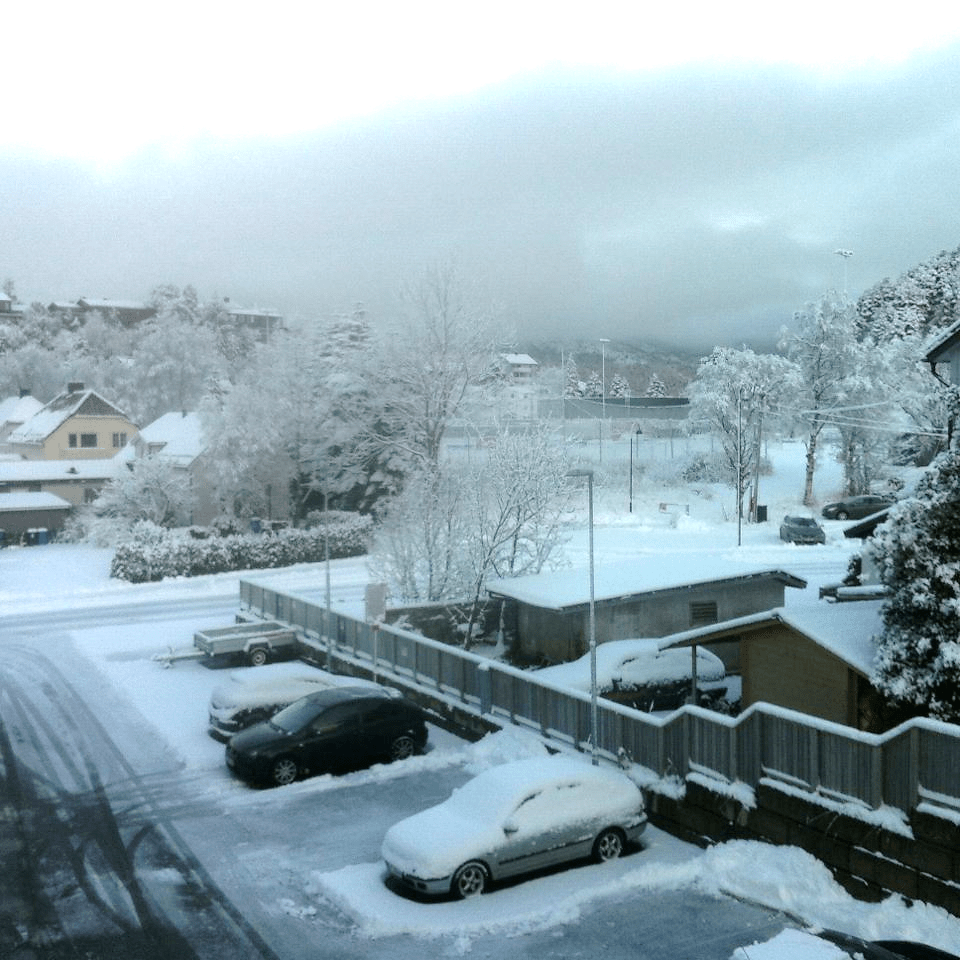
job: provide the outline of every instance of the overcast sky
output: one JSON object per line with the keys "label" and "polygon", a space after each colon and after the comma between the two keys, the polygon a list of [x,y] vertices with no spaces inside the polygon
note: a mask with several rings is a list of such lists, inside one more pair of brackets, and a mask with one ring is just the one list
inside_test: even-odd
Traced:
{"label": "overcast sky", "polygon": [[0,279],[12,278],[21,299],[145,298],[156,284],[195,285],[200,293],[305,316],[336,314],[364,301],[375,321],[401,284],[429,265],[453,260],[462,276],[479,281],[515,324],[518,335],[651,340],[705,348],[718,344],[764,346],[804,303],[831,288],[860,291],[960,242],[960,16],[925,0],[885,15],[876,5],[808,3],[792,12],[765,4],[675,4],[655,15],[621,3],[577,6],[577,20],[558,16],[556,4],[362,4],[348,10],[282,2],[248,8],[197,0],[192,4],[34,4],[5,15],[4,130],[0,147]]}

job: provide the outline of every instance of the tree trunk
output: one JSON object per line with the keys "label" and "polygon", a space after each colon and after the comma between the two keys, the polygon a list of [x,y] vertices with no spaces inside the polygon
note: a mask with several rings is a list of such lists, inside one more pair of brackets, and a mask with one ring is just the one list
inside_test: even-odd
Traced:
{"label": "tree trunk", "polygon": [[813,488],[816,460],[816,452],[819,430],[815,427],[810,433],[807,442],[805,481],[803,503],[806,506],[813,506]]}

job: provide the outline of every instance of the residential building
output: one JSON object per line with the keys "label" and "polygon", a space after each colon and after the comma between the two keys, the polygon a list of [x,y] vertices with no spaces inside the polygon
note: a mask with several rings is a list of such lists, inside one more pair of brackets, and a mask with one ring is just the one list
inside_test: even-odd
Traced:
{"label": "residential building", "polygon": [[48,304],[48,310],[52,313],[58,313],[69,319],[74,319],[83,322],[87,314],[97,312],[116,320],[125,327],[132,327],[156,314],[156,308],[143,301],[82,297],[73,302],[57,301]]}
{"label": "residential building", "polygon": [[208,474],[202,425],[196,412],[172,412],[163,415],[139,431],[120,453],[118,459],[128,467],[135,470],[137,461],[147,458],[155,458],[168,463],[186,479],[190,489],[189,506],[177,521],[182,524],[207,524],[219,514],[219,506],[215,499],[211,479]]}
{"label": "residential building", "polygon": [[138,431],[136,425],[121,411],[94,391],[86,389],[81,381],[69,384],[66,391],[57,396],[9,434],[5,444],[7,452],[28,460],[61,460],[110,458],[116,455]]}
{"label": "residential building", "polygon": [[0,460],[0,499],[9,494],[43,493],[52,494],[74,506],[93,502],[104,485],[115,477],[121,464],[115,459],[100,458],[96,459],[55,460]]}
{"label": "residential building", "polygon": [[13,431],[21,426],[43,408],[43,403],[29,394],[29,391],[21,391],[19,396],[11,396],[0,402],[0,443],[6,440]]}

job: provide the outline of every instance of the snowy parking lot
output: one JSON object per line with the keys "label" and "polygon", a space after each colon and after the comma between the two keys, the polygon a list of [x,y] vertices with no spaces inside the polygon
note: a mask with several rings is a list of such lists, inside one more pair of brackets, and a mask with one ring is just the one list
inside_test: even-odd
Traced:
{"label": "snowy parking lot", "polygon": [[[53,546],[0,551],[0,643],[5,651],[0,716],[22,764],[36,774],[35,804],[52,804],[49,824],[73,823],[72,849],[84,848],[87,799],[92,790],[109,801],[115,829],[123,838],[148,901],[175,904],[174,923],[199,957],[243,956],[446,957],[453,955],[577,957],[602,951],[612,956],[729,959],[789,928],[838,929],[864,937],[914,939],[953,949],[960,941],[960,922],[940,909],[894,896],[879,904],[859,902],[846,893],[816,859],[801,850],[740,841],[699,849],[650,826],[639,849],[615,862],[550,871],[465,902],[424,902],[393,892],[385,883],[379,845],[391,823],[442,800],[459,784],[492,764],[543,753],[538,739],[508,728],[472,744],[432,725],[425,755],[337,777],[321,776],[273,790],[254,790],[232,778],[224,765],[224,747],[207,734],[207,703],[226,672],[191,660],[166,668],[152,658],[172,646],[189,646],[195,630],[229,624],[239,605],[236,574],[133,587],[108,580],[109,552],[83,547]],[[707,516],[716,506],[707,502],[674,526],[658,527],[650,514],[598,513],[597,550],[614,562],[644,552],[702,553],[709,542],[733,563],[768,563],[808,579],[810,586],[788,602],[815,602],[817,586],[842,574],[852,548],[828,523],[828,543],[817,548],[782,544],[773,525],[752,527],[739,551],[730,543],[731,527]],[[347,612],[359,613],[368,576],[363,559],[333,562],[333,603]],[[188,875],[242,948],[224,942],[206,945],[181,891]],[[283,589],[323,597],[323,566],[305,566],[250,575]],[[104,935],[137,914],[137,899],[113,892]],[[568,547],[573,563],[582,562],[586,537],[575,531]],[[87,854],[84,875],[107,876],[102,862]],[[61,886],[44,890],[68,922]],[[155,850],[141,841],[151,829]]]}

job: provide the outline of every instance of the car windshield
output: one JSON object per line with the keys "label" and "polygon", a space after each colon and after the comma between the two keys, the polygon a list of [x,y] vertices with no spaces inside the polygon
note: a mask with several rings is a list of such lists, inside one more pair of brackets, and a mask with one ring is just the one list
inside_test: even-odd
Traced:
{"label": "car windshield", "polygon": [[310,724],[328,705],[310,698],[303,698],[288,706],[279,712],[270,720],[270,724],[288,733],[295,733]]}
{"label": "car windshield", "polygon": [[804,517],[794,517],[796,518],[791,518],[791,522],[796,525],[801,526],[816,526],[816,522],[812,518]]}

